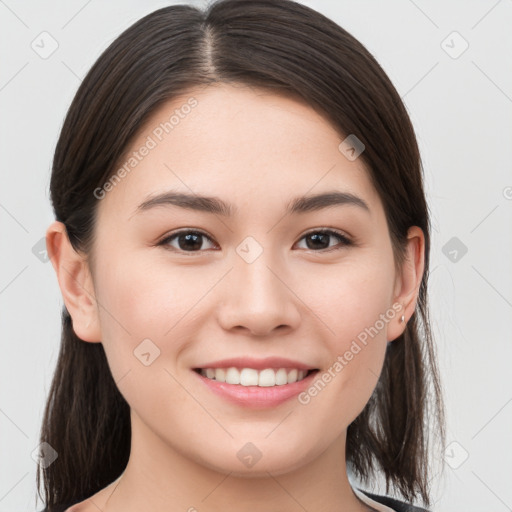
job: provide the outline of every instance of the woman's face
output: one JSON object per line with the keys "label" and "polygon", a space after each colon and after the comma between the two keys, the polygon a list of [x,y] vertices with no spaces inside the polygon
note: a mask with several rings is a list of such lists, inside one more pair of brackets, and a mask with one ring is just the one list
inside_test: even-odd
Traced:
{"label": "woman's face", "polygon": [[[347,427],[363,409],[377,384],[388,343],[403,331],[398,303],[404,303],[402,280],[395,272],[392,248],[382,205],[357,154],[338,149],[343,139],[323,117],[306,105],[280,95],[248,87],[223,84],[195,90],[166,104],[148,121],[120,164],[118,178],[96,192],[99,200],[94,249],[96,265],[92,270],[97,316],[91,324],[104,347],[113,377],[132,410],[133,434],[146,449],[177,454],[209,468],[236,473],[283,473],[306,464],[334,445],[343,451]],[[313,195],[348,194],[356,200],[343,201],[343,196],[312,200]],[[318,370],[294,384],[301,368]],[[225,367],[245,368],[240,377],[245,384],[233,384],[240,373]],[[228,384],[209,378],[227,375]]]}

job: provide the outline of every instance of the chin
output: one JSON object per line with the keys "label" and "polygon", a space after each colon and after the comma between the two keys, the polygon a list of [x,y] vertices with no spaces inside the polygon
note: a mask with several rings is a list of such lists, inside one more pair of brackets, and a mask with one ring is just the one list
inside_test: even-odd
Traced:
{"label": "chin", "polygon": [[231,457],[226,456],[232,449],[227,449],[214,458],[202,459],[201,463],[208,468],[221,473],[243,478],[268,478],[270,473],[275,476],[292,472],[300,468],[315,458],[313,450],[309,452],[305,451],[303,443],[300,450],[295,447],[290,447],[286,450],[278,450],[278,443],[269,443],[267,439],[267,443],[261,442],[259,449],[257,443],[252,443],[248,442],[232,451],[235,455]]}

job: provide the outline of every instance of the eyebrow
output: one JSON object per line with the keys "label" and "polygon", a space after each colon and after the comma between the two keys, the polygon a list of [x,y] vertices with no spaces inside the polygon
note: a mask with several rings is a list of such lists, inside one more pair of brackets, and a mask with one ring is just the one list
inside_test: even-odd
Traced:
{"label": "eyebrow", "polygon": [[[175,206],[186,209],[198,211],[229,217],[233,216],[236,212],[237,208],[217,197],[196,195],[179,192],[170,191],[150,197],[140,204],[136,209],[135,213],[146,211],[159,206]],[[286,214],[297,214],[315,211],[331,207],[346,205],[358,207],[370,213],[370,209],[367,203],[359,197],[348,192],[332,191],[322,193],[295,198],[288,202],[285,211]]]}

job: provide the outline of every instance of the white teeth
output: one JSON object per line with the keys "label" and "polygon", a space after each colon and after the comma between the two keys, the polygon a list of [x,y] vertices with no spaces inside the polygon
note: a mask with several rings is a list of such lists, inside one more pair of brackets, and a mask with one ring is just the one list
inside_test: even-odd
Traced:
{"label": "white teeth", "polygon": [[307,370],[302,370],[292,369],[288,371],[283,368],[276,370],[270,368],[259,371],[255,369],[249,368],[238,369],[234,366],[229,368],[209,368],[200,370],[201,375],[210,379],[235,385],[269,387],[290,384],[302,380],[307,374]]}
{"label": "white teeth", "polygon": [[[221,368],[219,368],[214,370],[215,372],[215,380],[219,381],[220,382],[225,382],[226,380],[226,374],[225,369]],[[203,375],[210,378],[212,377],[208,377],[208,375],[207,373]],[[208,369],[205,371],[208,372]]]}
{"label": "white teeth", "polygon": [[240,384],[240,373],[237,369],[237,368],[232,367],[227,369],[225,378],[225,382],[231,384]]}
{"label": "white teeth", "polygon": [[275,380],[275,384],[278,385],[283,385],[288,383],[288,378],[287,373],[285,369],[279,369],[276,373]]}
{"label": "white teeth", "polygon": [[[254,369],[244,368],[240,373],[240,384],[244,386],[254,386],[258,385],[258,371]],[[234,371],[239,372],[234,367],[233,369]],[[228,382],[231,383],[233,382]]]}
{"label": "white teeth", "polygon": [[263,387],[268,387],[275,386],[276,384],[276,374],[274,370],[272,369],[265,369],[261,371],[260,371],[259,375],[258,386]]}
{"label": "white teeth", "polygon": [[298,380],[297,378],[298,376],[298,370],[294,369],[287,373],[287,381],[288,383],[292,383]]}

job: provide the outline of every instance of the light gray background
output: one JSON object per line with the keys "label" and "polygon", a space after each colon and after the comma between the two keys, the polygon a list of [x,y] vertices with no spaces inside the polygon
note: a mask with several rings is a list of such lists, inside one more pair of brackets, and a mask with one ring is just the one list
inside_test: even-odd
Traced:
{"label": "light gray background", "polygon": [[[512,510],[512,384],[511,367],[512,289],[512,1],[455,1],[397,0],[385,2],[353,0],[311,0],[303,2],[335,20],[363,43],[376,56],[405,101],[417,132],[424,163],[433,224],[431,304],[448,414],[448,444],[445,474],[435,476],[436,512],[497,512]],[[2,347],[0,362],[0,512],[35,511],[35,462],[30,455],[37,446],[43,408],[59,348],[61,296],[51,264],[42,262],[32,251],[53,219],[48,193],[52,155],[67,108],[81,80],[104,48],[131,24],[144,15],[171,2],[122,0],[106,2],[77,0],[48,2],[0,0],[1,65],[0,69],[1,155],[0,217],[3,249],[0,279],[0,300]],[[32,48],[45,30],[59,43],[56,51],[44,60]],[[470,45],[460,56],[465,41]]]}

